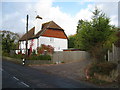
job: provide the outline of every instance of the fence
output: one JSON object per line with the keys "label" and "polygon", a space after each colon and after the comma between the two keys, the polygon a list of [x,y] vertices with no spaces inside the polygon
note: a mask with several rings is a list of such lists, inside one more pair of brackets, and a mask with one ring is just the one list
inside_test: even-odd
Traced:
{"label": "fence", "polygon": [[88,52],[82,51],[62,51],[64,52],[60,51],[58,52],[56,52],[53,54],[53,58],[52,59],[54,63],[57,62],[74,62],[83,60],[87,60],[90,59],[90,56]]}
{"label": "fence", "polygon": [[119,61],[120,61],[120,48],[119,47],[113,46],[113,48],[112,52],[108,52],[108,61],[116,61],[114,62]]}

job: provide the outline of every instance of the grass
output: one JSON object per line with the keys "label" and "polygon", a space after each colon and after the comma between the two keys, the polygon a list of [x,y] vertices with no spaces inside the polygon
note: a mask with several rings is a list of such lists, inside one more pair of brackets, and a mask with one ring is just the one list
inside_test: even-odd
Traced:
{"label": "grass", "polygon": [[100,80],[96,78],[92,78],[87,81],[96,85],[105,86],[103,85],[113,84],[111,83],[106,81]]}
{"label": "grass", "polygon": [[[105,81],[104,78],[100,79],[97,77],[96,77],[94,73],[95,73],[105,76],[103,75],[110,76],[111,75],[111,71],[114,70],[116,70],[116,67],[117,65],[113,63],[109,62],[103,62],[105,63],[100,63],[92,64],[88,66],[88,76],[91,78],[87,79],[88,82],[98,85],[102,86],[116,83],[113,81],[114,82],[110,82],[106,80],[108,78],[105,78]],[[115,75],[115,74],[116,73],[112,74]],[[111,78],[112,80],[112,77]]]}

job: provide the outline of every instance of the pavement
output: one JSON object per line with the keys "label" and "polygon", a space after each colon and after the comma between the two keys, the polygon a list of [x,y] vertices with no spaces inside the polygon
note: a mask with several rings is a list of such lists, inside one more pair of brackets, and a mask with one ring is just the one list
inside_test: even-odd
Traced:
{"label": "pavement", "polygon": [[82,82],[78,82],[72,79],[70,79],[56,75],[50,73],[46,73],[42,70],[40,70],[26,66],[24,66],[17,64],[14,63],[9,61],[3,60],[2,63],[2,86],[3,90],[5,88],[96,88],[96,86]]}

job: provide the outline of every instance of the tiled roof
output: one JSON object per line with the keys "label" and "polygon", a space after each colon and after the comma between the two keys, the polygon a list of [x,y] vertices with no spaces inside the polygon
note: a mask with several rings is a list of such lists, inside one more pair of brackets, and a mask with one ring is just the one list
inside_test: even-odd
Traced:
{"label": "tiled roof", "polygon": [[55,29],[64,30],[59,26],[53,21],[50,21],[47,27],[48,29],[52,28],[50,29]]}
{"label": "tiled roof", "polygon": [[28,34],[24,34],[19,40],[19,41],[23,41],[26,40],[26,36],[28,39],[32,39],[30,38],[34,37],[34,35],[35,27],[34,27],[28,31]]}
{"label": "tiled roof", "polygon": [[51,29],[47,29],[41,36],[51,37],[60,38],[67,39],[67,37],[64,32],[63,30],[57,30]]}
{"label": "tiled roof", "polygon": [[[40,31],[35,35],[34,36],[35,27],[32,28],[28,33],[28,39],[37,38],[40,36],[53,37],[60,38],[67,39],[67,38],[66,34],[65,34],[63,29],[54,22],[52,21],[42,24],[42,27]],[[24,34],[22,38],[21,37],[20,41],[25,40],[26,40],[26,34]]]}

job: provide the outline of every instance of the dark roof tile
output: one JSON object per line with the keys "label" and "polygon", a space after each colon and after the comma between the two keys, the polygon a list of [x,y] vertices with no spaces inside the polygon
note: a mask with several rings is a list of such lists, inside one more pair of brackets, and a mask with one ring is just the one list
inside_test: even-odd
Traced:
{"label": "dark roof tile", "polygon": [[[34,27],[29,31],[28,32],[28,39],[38,38],[40,36],[55,37],[58,38],[66,38],[67,40],[67,37],[65,33],[64,34],[64,30],[53,21],[49,21],[51,22],[47,22],[43,24],[42,23],[42,27],[40,31],[35,35],[34,36],[35,27]],[[26,38],[27,34],[24,34],[20,40],[21,41],[26,40]],[[49,31],[46,31],[47,30]],[[46,34],[46,32],[47,32],[47,33]],[[50,36],[50,34],[51,34],[51,35]],[[54,35],[55,34],[57,35]]]}
{"label": "dark roof tile", "polygon": [[[27,39],[31,39],[34,35],[35,27],[34,27],[28,31],[28,34],[24,34],[19,40],[19,41],[23,41],[26,40],[27,37],[29,38]],[[29,36],[27,36],[27,35],[28,35]]]}

